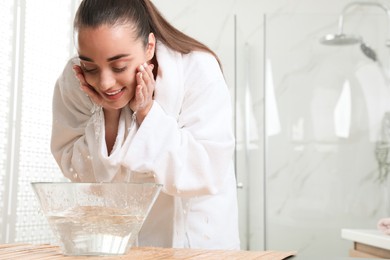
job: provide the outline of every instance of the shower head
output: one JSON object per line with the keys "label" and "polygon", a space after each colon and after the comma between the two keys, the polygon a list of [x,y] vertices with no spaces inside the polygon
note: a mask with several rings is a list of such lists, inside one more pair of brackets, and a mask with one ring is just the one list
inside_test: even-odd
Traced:
{"label": "shower head", "polygon": [[360,36],[351,35],[339,34],[330,34],[326,35],[320,39],[320,43],[330,46],[345,46],[349,45],[360,44],[360,48],[364,55],[375,62],[376,60],[377,62],[377,56],[375,52],[372,48],[365,44]]}
{"label": "shower head", "polygon": [[[360,6],[358,5],[367,6],[371,6],[378,7],[385,11],[387,16],[390,23],[390,7],[382,3],[374,1],[369,3],[367,0],[355,1],[348,4],[343,8],[342,12],[339,17],[338,26],[338,34],[329,34],[324,36],[320,39],[320,43],[327,45],[339,46],[343,45],[347,45],[360,44],[360,48],[364,55],[375,62],[378,61],[377,56],[374,50],[370,47],[365,44],[360,36],[352,35],[347,35],[343,33],[344,21],[344,15],[346,14],[347,10],[354,6]],[[390,39],[386,41],[386,46],[390,47]],[[388,35],[390,37],[390,30]]]}
{"label": "shower head", "polygon": [[369,58],[375,62],[376,60],[377,62],[377,56],[375,51],[364,43],[362,42],[360,46],[361,49],[364,54]]}
{"label": "shower head", "polygon": [[327,34],[320,39],[320,42],[325,45],[334,45],[338,46],[343,45],[350,45],[362,43],[362,38],[359,36],[354,35],[338,34]]}

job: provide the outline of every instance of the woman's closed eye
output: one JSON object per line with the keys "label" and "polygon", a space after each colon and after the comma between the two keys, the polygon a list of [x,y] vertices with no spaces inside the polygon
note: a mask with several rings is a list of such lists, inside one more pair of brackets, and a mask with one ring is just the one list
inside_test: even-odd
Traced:
{"label": "woman's closed eye", "polygon": [[96,73],[97,71],[97,69],[96,68],[92,69],[82,68],[83,72],[86,73]]}
{"label": "woman's closed eye", "polygon": [[84,73],[93,73],[97,72],[98,69],[96,67],[88,66],[82,64],[81,68]]}
{"label": "woman's closed eye", "polygon": [[128,66],[123,66],[125,67],[116,68],[118,67],[113,67],[112,70],[116,73],[120,73],[126,71],[127,67]]}

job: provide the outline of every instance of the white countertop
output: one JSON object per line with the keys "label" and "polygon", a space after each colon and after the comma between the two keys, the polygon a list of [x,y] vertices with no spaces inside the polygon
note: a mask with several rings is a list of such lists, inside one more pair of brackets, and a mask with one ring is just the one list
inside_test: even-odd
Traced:
{"label": "white countertop", "polygon": [[374,229],[342,229],[341,232],[341,237],[344,239],[350,240],[356,242],[369,245],[376,247],[385,249],[390,250],[390,235],[387,235],[378,230]]}

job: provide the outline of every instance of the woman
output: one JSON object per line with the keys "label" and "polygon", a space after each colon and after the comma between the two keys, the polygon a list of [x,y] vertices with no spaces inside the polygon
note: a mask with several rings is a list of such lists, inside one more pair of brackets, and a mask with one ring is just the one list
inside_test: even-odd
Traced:
{"label": "woman", "polygon": [[140,246],[182,247],[224,249],[239,249],[237,202],[232,156],[234,148],[234,138],[232,131],[230,96],[215,54],[204,45],[180,32],[168,23],[149,0],[83,0],[77,12],[74,23],[77,45],[78,57],[70,60],[56,84],[53,102],[52,152],[64,175],[73,182],[155,182],[163,184],[163,189],[140,233],[138,241]]}

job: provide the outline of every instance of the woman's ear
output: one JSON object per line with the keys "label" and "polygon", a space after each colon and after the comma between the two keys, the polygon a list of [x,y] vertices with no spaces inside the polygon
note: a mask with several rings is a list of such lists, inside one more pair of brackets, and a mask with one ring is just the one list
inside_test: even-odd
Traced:
{"label": "woman's ear", "polygon": [[153,33],[150,33],[148,37],[148,42],[146,52],[146,57],[148,61],[150,60],[154,57],[155,51],[156,41],[155,37]]}

